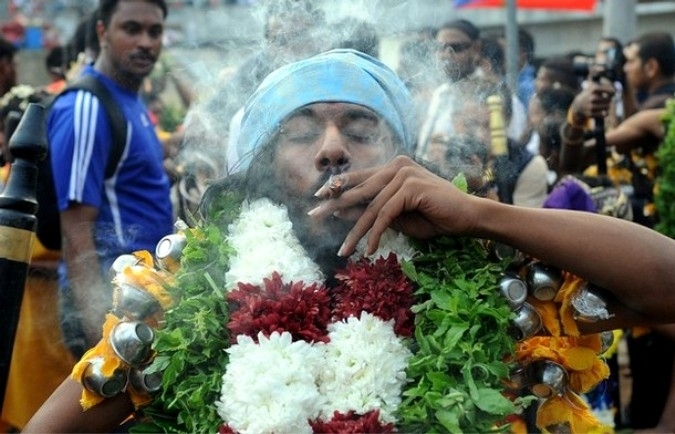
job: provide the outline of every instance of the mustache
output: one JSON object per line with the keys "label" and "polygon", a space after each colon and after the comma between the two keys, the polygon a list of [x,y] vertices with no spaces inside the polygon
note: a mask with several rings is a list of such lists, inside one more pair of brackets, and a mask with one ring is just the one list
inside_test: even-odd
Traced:
{"label": "mustache", "polygon": [[130,57],[134,60],[148,60],[153,62],[157,62],[158,57],[150,52],[146,51],[137,51],[139,52],[132,53]]}

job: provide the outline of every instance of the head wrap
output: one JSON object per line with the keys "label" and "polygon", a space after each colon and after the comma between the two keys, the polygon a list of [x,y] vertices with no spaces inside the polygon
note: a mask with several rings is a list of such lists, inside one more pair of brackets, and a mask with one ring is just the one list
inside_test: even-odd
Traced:
{"label": "head wrap", "polygon": [[369,108],[386,121],[389,127],[407,151],[412,151],[415,141],[415,124],[413,103],[407,88],[392,70],[375,58],[353,50],[337,49],[308,58],[282,67],[268,75],[246,103],[236,146],[239,159],[237,165],[239,170],[247,168],[251,161],[253,154],[273,138],[281,123],[297,110],[309,104],[321,102],[336,102],[357,104]]}

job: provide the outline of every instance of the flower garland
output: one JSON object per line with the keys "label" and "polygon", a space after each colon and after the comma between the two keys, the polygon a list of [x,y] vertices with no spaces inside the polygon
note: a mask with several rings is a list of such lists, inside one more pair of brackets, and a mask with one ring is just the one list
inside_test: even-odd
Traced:
{"label": "flower garland", "polygon": [[[390,432],[395,429],[410,428],[474,431],[494,428],[510,414],[518,412],[524,403],[507,398],[503,381],[513,363],[505,359],[513,350],[514,341],[503,332],[513,314],[503,298],[492,290],[502,268],[496,263],[486,266],[485,251],[477,240],[463,240],[467,247],[458,258],[445,258],[449,266],[467,269],[467,281],[479,277],[472,285],[481,292],[459,287],[464,279],[449,280],[439,287],[425,289],[414,280],[425,280],[425,269],[409,262],[421,252],[403,236],[389,231],[378,251],[370,258],[362,257],[366,244],[361,244],[345,269],[335,274],[336,287],[326,288],[321,270],[309,259],[296,238],[285,208],[264,199],[242,205],[240,214],[230,222],[227,237],[220,237],[219,248],[203,241],[219,232],[213,225],[201,232],[189,232],[182,270],[176,276],[182,300],[165,314],[166,327],[158,332],[155,347],[158,353],[150,369],[164,372],[163,391],[146,411],[157,428],[169,431],[194,432],[212,431],[220,426],[221,432],[298,432],[360,430],[364,432]],[[463,326],[443,327],[433,324],[455,290],[468,290],[466,298],[455,307],[480,306],[492,320],[484,328],[477,313],[465,316]],[[202,334],[200,323],[212,323],[203,312],[223,312],[218,340],[222,343],[220,355],[198,356],[192,349],[204,346],[186,334]],[[205,282],[222,297],[214,310],[213,299],[204,302]],[[205,372],[221,367],[218,389],[211,375],[205,378]],[[436,338],[458,346],[440,351]],[[198,406],[210,408],[211,415],[195,417]],[[202,381],[185,385],[183,380],[198,374]],[[434,352],[438,353],[433,371],[427,366]],[[472,416],[465,416],[465,408],[473,408]],[[438,246],[439,255],[451,245]],[[429,298],[442,297],[437,306]],[[475,356],[475,367],[466,361]],[[223,266],[216,275],[216,262]],[[435,394],[445,394],[446,403]],[[463,342],[475,349],[461,348]]]}
{"label": "flower garland", "polygon": [[[379,251],[371,257],[363,257],[364,244],[335,277],[337,284],[329,289],[318,266],[308,258],[294,234],[285,208],[263,199],[248,204],[233,195],[224,195],[222,213],[211,220],[229,223],[226,237],[214,223],[184,232],[187,243],[182,252],[180,269],[164,281],[176,304],[161,303],[166,309],[154,341],[155,358],[143,374],[161,374],[162,387],[148,407],[145,393],[135,403],[149,419],[133,428],[133,432],[330,432],[474,432],[505,431],[518,413],[535,398],[514,392],[506,380],[520,363],[555,358],[555,354],[524,351],[506,331],[514,318],[513,309],[496,289],[505,264],[488,260],[485,246],[477,240],[443,238],[415,247],[402,235],[388,231]],[[553,423],[581,427],[597,426],[577,402],[573,386],[562,400],[550,399],[543,429]],[[588,370],[588,356],[594,366],[599,347],[590,355],[578,349],[581,338],[567,346],[582,355],[566,354],[558,362],[578,361],[580,370]],[[98,357],[110,355],[105,337],[98,351],[88,355]],[[569,309],[568,298],[562,297],[561,321]],[[131,284],[133,274],[124,268],[122,281]],[[542,344],[545,348],[556,349],[555,336]]]}

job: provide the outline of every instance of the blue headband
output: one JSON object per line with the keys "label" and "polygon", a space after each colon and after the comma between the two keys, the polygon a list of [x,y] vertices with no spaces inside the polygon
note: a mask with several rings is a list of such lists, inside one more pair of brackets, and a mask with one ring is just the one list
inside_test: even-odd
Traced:
{"label": "blue headband", "polygon": [[375,58],[353,50],[337,49],[280,68],[268,75],[246,103],[239,136],[237,143],[238,165],[240,170],[248,167],[254,153],[267,143],[274,136],[282,122],[298,109],[312,103],[325,102],[338,102],[355,104],[367,107],[383,118],[406,150],[412,151],[415,143],[416,124],[412,99],[404,84],[391,69]]}

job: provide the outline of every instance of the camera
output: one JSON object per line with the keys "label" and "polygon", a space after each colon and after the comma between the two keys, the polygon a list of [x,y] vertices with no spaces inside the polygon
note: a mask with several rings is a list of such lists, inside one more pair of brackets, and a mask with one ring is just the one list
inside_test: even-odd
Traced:
{"label": "camera", "polygon": [[590,77],[593,81],[597,82],[604,78],[612,82],[616,81],[620,74],[620,70],[623,66],[620,60],[620,56],[616,48],[609,48],[601,53],[600,58],[589,56],[575,59],[573,66],[575,74],[583,79]]}

